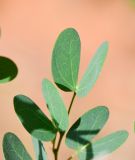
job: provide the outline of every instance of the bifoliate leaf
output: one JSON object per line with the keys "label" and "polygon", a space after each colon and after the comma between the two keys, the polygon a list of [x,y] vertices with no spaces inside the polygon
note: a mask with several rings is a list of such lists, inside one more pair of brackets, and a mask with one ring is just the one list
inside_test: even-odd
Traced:
{"label": "bifoliate leaf", "polygon": [[26,150],[24,146],[17,136],[15,134],[11,133],[7,133],[4,135],[3,142],[3,150],[5,158],[5,160],[32,160],[32,159]]}
{"label": "bifoliate leaf", "polygon": [[107,108],[103,106],[100,106],[90,110],[87,112],[77,120],[69,130],[66,136],[66,143],[68,147],[72,148],[77,150],[78,148],[82,147],[91,141],[99,132],[103,127],[108,119],[109,115],[109,112]]}
{"label": "bifoliate leaf", "polygon": [[18,70],[16,64],[10,59],[6,57],[0,56],[0,83],[5,83],[10,81],[14,79],[16,76],[18,72]]}
{"label": "bifoliate leaf", "polygon": [[92,59],[89,65],[80,82],[77,88],[77,92],[76,90],[78,96],[81,97],[85,96],[87,95],[94,85],[99,76],[100,73],[106,57],[108,50],[108,43],[106,42],[104,42],[98,49],[96,53]]}
{"label": "bifoliate leaf", "polygon": [[47,160],[47,155],[44,147],[42,142],[33,137],[32,138],[33,143],[34,147],[35,155],[36,156],[36,160]]}
{"label": "bifoliate leaf", "polygon": [[76,30],[72,28],[67,28],[69,29],[64,30],[58,37],[53,50],[52,57],[52,72],[55,83],[59,86],[58,87],[65,91],[75,91],[78,78],[78,73],[80,61],[80,48],[81,48],[79,35],[78,34]]}
{"label": "bifoliate leaf", "polygon": [[65,131],[68,127],[68,114],[66,108],[62,99],[59,93],[52,83],[46,79],[44,81],[43,79],[42,88],[43,94],[46,101],[46,103],[47,105],[53,120],[55,124],[58,129],[58,130],[63,131]]}
{"label": "bifoliate leaf", "polygon": [[14,99],[14,107],[15,111],[23,125],[26,130],[34,137],[42,141],[50,141],[54,139],[56,132],[56,130],[53,124],[52,123],[46,116],[33,101],[29,98],[23,95],[16,95]]}
{"label": "bifoliate leaf", "polygon": [[89,143],[82,147],[78,150],[77,150],[76,154],[78,155],[79,159],[80,160],[89,160],[97,158],[100,158],[109,154],[116,150],[125,142],[128,137],[128,135],[127,131],[118,131],[116,132],[111,134],[101,139],[96,141],[96,142]]}

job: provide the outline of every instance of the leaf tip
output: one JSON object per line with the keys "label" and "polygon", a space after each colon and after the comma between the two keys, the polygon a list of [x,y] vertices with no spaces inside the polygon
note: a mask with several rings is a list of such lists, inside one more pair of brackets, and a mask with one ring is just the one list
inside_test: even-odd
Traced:
{"label": "leaf tip", "polygon": [[19,95],[14,96],[13,100],[14,104],[18,102],[19,101],[23,101],[24,98],[28,98],[27,99],[29,98],[21,94],[17,94]]}
{"label": "leaf tip", "polygon": [[124,130],[122,130],[123,134],[125,134],[125,136],[127,139],[129,135],[128,131]]}
{"label": "leaf tip", "polygon": [[75,32],[77,33],[77,30],[76,29],[72,27],[67,27],[69,28],[64,29],[64,31]]}
{"label": "leaf tip", "polygon": [[101,45],[106,52],[105,51],[106,55],[109,49],[109,42],[108,41],[104,41]]}

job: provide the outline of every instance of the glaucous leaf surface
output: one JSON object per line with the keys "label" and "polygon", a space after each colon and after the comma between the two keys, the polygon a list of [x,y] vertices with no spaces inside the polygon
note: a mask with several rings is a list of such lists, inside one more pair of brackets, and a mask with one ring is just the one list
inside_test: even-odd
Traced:
{"label": "glaucous leaf surface", "polygon": [[46,101],[46,103],[52,118],[55,124],[59,131],[65,131],[68,127],[68,114],[66,108],[62,99],[59,93],[55,87],[49,80],[45,79],[44,81],[43,79],[42,85],[42,89],[44,97]]}
{"label": "glaucous leaf surface", "polygon": [[59,86],[58,87],[65,91],[75,91],[78,78],[78,73],[80,61],[80,47],[81,49],[80,39],[78,34],[76,30],[72,28],[68,28],[61,33],[60,34],[57,39],[53,50],[52,57],[52,72],[55,83]]}
{"label": "glaucous leaf surface", "polygon": [[93,87],[95,83],[98,78],[104,63],[108,50],[108,43],[106,42],[104,42],[98,49],[96,53],[92,59],[90,63],[79,84],[76,91],[78,96],[81,97],[86,96],[92,88]]}
{"label": "glaucous leaf surface", "polygon": [[6,57],[0,56],[0,83],[5,83],[10,81],[14,79],[16,76],[18,72],[18,70],[16,64],[10,59]]}
{"label": "glaucous leaf surface", "polygon": [[24,146],[17,136],[15,134],[11,133],[7,133],[4,135],[3,142],[3,151],[5,158],[5,160],[32,160],[32,159],[26,150]]}
{"label": "glaucous leaf surface", "polygon": [[32,138],[33,143],[34,147],[35,155],[36,156],[36,160],[47,160],[47,155],[44,147],[42,142],[33,137]]}
{"label": "glaucous leaf surface", "polygon": [[125,142],[128,137],[128,135],[127,131],[118,131],[116,132],[111,134],[101,139],[96,141],[97,142],[90,143],[90,142],[81,148],[77,151],[77,154],[79,158],[79,160],[90,160],[96,158],[100,158],[109,154],[116,150]]}
{"label": "glaucous leaf surface", "polygon": [[26,130],[34,137],[42,141],[50,141],[54,139],[56,133],[56,129],[52,123],[47,117],[33,101],[29,98],[23,95],[16,95],[14,99],[14,107],[15,111],[23,125]]}
{"label": "glaucous leaf surface", "polygon": [[90,110],[87,112],[77,120],[69,130],[66,136],[66,143],[68,147],[78,150],[77,149],[85,145],[95,137],[103,127],[108,119],[109,115],[109,112],[107,108],[103,106],[100,106]]}

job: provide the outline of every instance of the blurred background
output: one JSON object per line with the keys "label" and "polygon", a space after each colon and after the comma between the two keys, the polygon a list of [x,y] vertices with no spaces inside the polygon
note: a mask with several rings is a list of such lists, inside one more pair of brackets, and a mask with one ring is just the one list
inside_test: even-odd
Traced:
{"label": "blurred background", "polygon": [[[30,134],[29,135],[22,126],[15,113],[13,107],[13,97],[17,94],[23,94],[32,98],[41,108],[47,115],[48,113],[41,91],[41,83],[43,78],[47,78],[52,81],[51,66],[51,56],[54,43],[59,33],[64,29],[70,27],[74,27],[79,32],[82,44],[81,61],[79,76],[79,80],[84,72],[92,56],[98,47],[103,41],[108,40],[109,42],[109,52],[103,69],[99,79],[91,92],[87,97],[75,100],[73,109],[72,107],[70,125],[81,115],[89,109],[99,105],[105,105],[109,107],[110,111],[110,117],[108,122],[98,137],[104,136],[114,131],[121,129],[125,129],[129,131],[129,137],[125,144],[118,150],[106,158],[106,160],[135,160],[135,135],[133,129],[133,123],[135,119],[135,3],[128,0],[73,0],[34,0],[0,0],[0,25],[2,32],[0,43],[0,55],[8,57],[15,61],[19,69],[19,73],[16,79],[6,84],[0,84],[0,144],[2,143],[2,139],[5,132],[15,132],[23,142],[30,153],[34,158]],[[66,159],[72,152],[63,144],[59,157],[60,160]],[[60,91],[64,99],[66,106],[68,107],[72,94]],[[49,155],[49,160],[53,160],[50,150],[51,144],[47,148]],[[0,159],[2,159],[2,147],[0,146]]]}

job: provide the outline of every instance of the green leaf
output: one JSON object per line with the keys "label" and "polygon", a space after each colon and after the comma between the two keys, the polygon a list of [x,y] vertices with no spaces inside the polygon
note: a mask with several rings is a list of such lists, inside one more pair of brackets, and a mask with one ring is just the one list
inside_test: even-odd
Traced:
{"label": "green leaf", "polygon": [[125,142],[128,137],[128,132],[126,131],[118,131],[116,132],[111,134],[101,139],[96,141],[97,142],[90,143],[90,142],[78,150],[76,153],[78,155],[79,159],[80,160],[90,160],[94,158],[100,158],[105,156],[111,153],[117,149]]}
{"label": "green leaf", "polygon": [[7,133],[4,135],[3,142],[3,150],[5,158],[5,160],[32,160],[32,159],[26,150],[24,146],[17,136],[15,134],[11,133]]}
{"label": "green leaf", "polygon": [[37,160],[47,160],[47,155],[42,142],[33,137],[32,136],[32,140],[33,142],[34,148],[36,159]]}
{"label": "green leaf", "polygon": [[0,57],[0,83],[5,83],[10,81],[14,79],[16,76],[18,72],[17,66],[16,65],[11,59],[1,56]]}
{"label": "green leaf", "polygon": [[96,53],[92,59],[92,60],[89,65],[79,84],[78,88],[77,86],[77,91],[76,91],[78,96],[81,97],[86,96],[92,88],[94,85],[99,76],[100,73],[106,57],[108,50],[108,43],[106,42],[104,42],[99,48]]}
{"label": "green leaf", "polygon": [[107,108],[103,106],[100,106],[95,108],[91,110],[90,110],[87,112],[75,122],[68,132],[66,136],[66,143],[68,147],[78,150],[77,149],[85,145],[95,137],[103,127],[108,119],[109,115],[109,112]]}
{"label": "green leaf", "polygon": [[65,91],[75,91],[78,78],[78,73],[80,61],[80,39],[78,34],[76,30],[72,28],[67,28],[69,29],[64,30],[58,37],[53,50],[52,59],[52,72],[55,83],[59,86],[58,87]]}
{"label": "green leaf", "polygon": [[46,101],[46,103],[47,105],[53,120],[55,124],[58,129],[58,130],[63,131],[65,131],[68,127],[68,114],[66,108],[62,99],[59,93],[52,83],[46,79],[44,81],[43,79],[42,88],[43,94]]}
{"label": "green leaf", "polygon": [[52,123],[46,116],[33,101],[29,98],[23,95],[16,95],[14,99],[14,105],[15,111],[23,125],[26,130],[33,136],[38,139],[42,141],[50,141],[54,139],[55,138],[56,130],[53,124]]}

